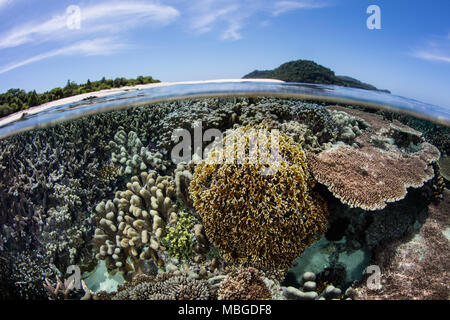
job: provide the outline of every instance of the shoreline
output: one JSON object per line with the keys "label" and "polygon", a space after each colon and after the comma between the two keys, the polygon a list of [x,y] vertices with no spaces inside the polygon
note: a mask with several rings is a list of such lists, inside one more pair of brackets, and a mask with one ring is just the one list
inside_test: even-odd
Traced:
{"label": "shoreline", "polygon": [[104,97],[110,95],[126,92],[146,89],[156,87],[189,84],[199,84],[223,82],[272,82],[281,83],[285,81],[273,79],[218,79],[214,80],[191,81],[169,82],[164,82],[145,84],[133,86],[126,86],[118,88],[114,88],[90,92],[56,100],[13,113],[0,119],[0,126],[2,126],[15,121],[21,118],[23,114],[28,115],[35,114],[41,111],[60,105],[78,102],[89,97],[95,96],[96,97]]}

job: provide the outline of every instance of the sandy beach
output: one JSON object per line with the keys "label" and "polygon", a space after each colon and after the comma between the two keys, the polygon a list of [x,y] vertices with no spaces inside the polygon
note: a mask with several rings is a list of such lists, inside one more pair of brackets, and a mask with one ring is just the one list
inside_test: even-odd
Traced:
{"label": "sandy beach", "polygon": [[271,79],[215,79],[217,80],[195,81],[171,82],[163,82],[132,86],[127,86],[91,92],[73,96],[53,101],[47,103],[14,113],[0,119],[0,127],[21,118],[23,114],[29,115],[34,114],[46,109],[65,104],[77,102],[92,96],[101,97],[120,93],[157,87],[185,84],[193,84],[225,82],[276,82],[278,83],[283,81]]}

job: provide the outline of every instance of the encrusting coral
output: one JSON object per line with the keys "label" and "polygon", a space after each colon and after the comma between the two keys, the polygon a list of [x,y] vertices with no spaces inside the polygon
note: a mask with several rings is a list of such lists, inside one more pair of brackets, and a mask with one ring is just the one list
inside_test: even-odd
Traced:
{"label": "encrusting coral", "polygon": [[[328,211],[319,196],[312,192],[314,182],[309,175],[303,150],[286,135],[279,133],[279,158],[267,168],[263,161],[254,164],[249,152],[249,135],[252,129],[247,127],[229,133],[225,139],[225,146],[222,151],[213,150],[206,159],[197,165],[190,187],[190,192],[193,198],[195,207],[202,218],[206,233],[210,241],[219,248],[222,257],[227,261],[246,266],[250,266],[263,270],[277,270],[283,273],[290,267],[294,259],[326,229]],[[242,162],[237,160],[235,154],[237,146],[246,146]],[[221,163],[215,161],[221,154],[225,160]],[[258,135],[259,142],[263,142],[264,135]],[[263,159],[263,154],[259,153],[260,159]],[[234,141],[231,145],[227,140]]]}
{"label": "encrusting coral", "polygon": [[[308,165],[315,178],[321,183],[327,186],[332,193],[344,203],[352,207],[359,207],[365,210],[376,210],[383,209],[388,202],[394,202],[404,198],[409,187],[418,188],[435,176],[432,164],[438,160],[440,156],[438,149],[426,142],[413,130],[403,125],[399,124],[392,126],[390,122],[382,120],[380,116],[349,109],[345,111],[363,119],[370,126],[353,141],[359,146],[338,144],[316,155],[308,153]],[[342,108],[337,110],[342,112]]]}
{"label": "encrusting coral", "polygon": [[[158,250],[162,250],[160,239],[165,236],[165,225],[177,222],[177,207],[174,203],[175,188],[172,177],[166,176],[160,176],[154,171],[140,173],[139,177],[134,175],[128,184],[126,191],[117,191],[114,200],[103,201],[97,205],[96,210],[98,214],[98,226],[95,232],[94,240],[97,244],[98,252],[96,256],[99,259],[105,259],[109,270],[117,269],[126,272],[135,272],[139,267],[139,261],[151,258],[161,267],[165,262],[158,255]],[[129,260],[132,260],[131,266]]]}

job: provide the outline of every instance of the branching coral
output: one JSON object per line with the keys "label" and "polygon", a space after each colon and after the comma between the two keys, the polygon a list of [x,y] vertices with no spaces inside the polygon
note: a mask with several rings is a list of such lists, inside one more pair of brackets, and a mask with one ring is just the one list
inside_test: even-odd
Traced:
{"label": "branching coral", "polygon": [[237,120],[239,126],[256,126],[262,123],[264,123],[272,128],[277,128],[285,120],[290,119],[291,105],[288,100],[268,98],[263,98],[259,99],[255,99],[255,103],[249,103],[245,101],[235,104],[240,112],[240,114]]}
{"label": "branching coral", "polygon": [[[262,160],[255,162],[249,152],[249,135],[252,129],[248,127],[244,129],[234,131],[227,136],[223,150],[211,152],[208,158],[197,165],[190,189],[194,202],[194,206],[202,217],[207,236],[214,245],[218,247],[223,258],[227,261],[266,270],[283,270],[289,268],[293,261],[316,237],[324,232],[327,221],[327,210],[322,202],[311,190],[313,183],[306,166],[305,155],[301,147],[284,134],[279,134],[279,158],[267,167]],[[242,158],[236,158],[236,146],[247,146]],[[227,160],[220,163],[216,161],[220,155]],[[264,135],[260,135],[259,140],[263,143]],[[261,152],[260,159],[264,158]]]}
{"label": "branching coral", "polygon": [[[175,189],[172,178],[167,176],[158,176],[156,172],[151,171],[148,173],[144,172],[137,176],[132,177],[126,191],[117,191],[114,200],[103,201],[97,205],[96,210],[98,214],[98,227],[95,232],[95,241],[99,250],[97,254],[97,259],[106,259],[106,263],[109,270],[117,269],[124,272],[133,271],[139,267],[139,260],[145,260],[151,258],[161,266],[165,263],[158,256],[157,251],[162,249],[159,241],[165,234],[165,225],[177,222],[177,208],[174,202]],[[126,260],[132,259],[132,265]]]}
{"label": "branching coral", "polygon": [[124,130],[119,130],[115,135],[113,141],[110,141],[109,146],[111,150],[111,160],[113,164],[121,165],[123,169],[123,174],[129,175],[134,174],[138,174],[149,169],[157,169],[162,171],[166,170],[166,164],[161,153],[157,152],[153,153],[148,148],[144,147],[141,141],[135,132],[131,131],[127,134]]}
{"label": "branching coral", "polygon": [[272,298],[271,292],[264,282],[264,277],[263,273],[254,268],[251,267],[239,270],[236,274],[227,276],[221,283],[218,292],[218,300],[267,300]]}
{"label": "branching coral", "polygon": [[214,128],[220,129],[224,128],[231,127],[236,118],[236,114],[238,107],[234,99],[214,98],[215,99],[187,100],[179,101],[171,103],[173,111],[167,114],[161,122],[161,129],[158,141],[158,145],[169,150],[175,144],[172,140],[172,134],[175,129],[186,129],[193,135],[194,126],[196,122],[201,122],[203,130]]}

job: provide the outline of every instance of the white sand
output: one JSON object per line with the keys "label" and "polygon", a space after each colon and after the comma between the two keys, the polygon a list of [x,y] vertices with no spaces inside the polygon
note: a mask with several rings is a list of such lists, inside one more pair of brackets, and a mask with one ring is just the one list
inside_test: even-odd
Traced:
{"label": "white sand", "polygon": [[114,94],[150,88],[183,84],[204,84],[208,83],[231,82],[246,82],[250,81],[255,82],[275,82],[280,83],[284,81],[269,79],[216,79],[218,80],[195,81],[173,82],[163,82],[132,86],[128,86],[97,91],[73,96],[53,101],[47,103],[14,113],[0,119],[0,126],[7,124],[21,118],[23,114],[29,115],[34,114],[46,109],[57,106],[70,103],[78,102],[89,97],[95,96],[96,97],[102,97]]}

